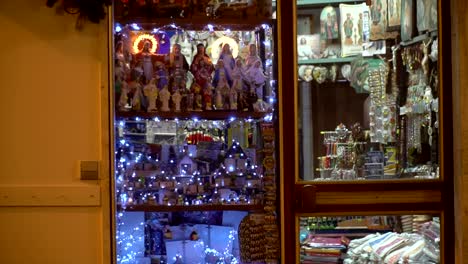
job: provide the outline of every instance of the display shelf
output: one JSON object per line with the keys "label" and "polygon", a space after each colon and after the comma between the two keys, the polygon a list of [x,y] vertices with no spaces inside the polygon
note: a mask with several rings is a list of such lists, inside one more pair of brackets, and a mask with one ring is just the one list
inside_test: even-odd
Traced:
{"label": "display shelf", "polygon": [[128,111],[130,112],[120,111],[116,112],[116,117],[121,118],[129,118],[136,117],[148,119],[152,119],[156,118],[163,119],[195,119],[193,118],[212,120],[228,120],[233,118],[254,119],[260,119],[271,113],[269,112],[246,112],[223,110],[218,111],[204,111],[196,112],[198,111],[188,112],[140,112]]}
{"label": "display shelf", "polygon": [[300,6],[319,5],[330,5],[344,3],[357,3],[366,2],[363,0],[321,0],[297,0],[297,6],[302,7]]}
{"label": "display shelf", "polygon": [[317,64],[324,64],[343,63],[349,63],[353,61],[356,57],[345,57],[343,58],[324,58],[320,59],[302,60],[298,60],[298,64],[300,65]]}
{"label": "display shelf", "polygon": [[254,205],[252,204],[222,204],[188,205],[175,205],[171,206],[159,205],[152,205],[144,204],[142,205],[127,205],[124,209],[121,205],[117,205],[117,211],[127,211],[156,212],[172,212],[181,211],[179,212],[188,211],[263,211],[263,205],[259,204]]}
{"label": "display shelf", "polygon": [[214,29],[221,28],[228,28],[231,30],[253,30],[257,27],[263,24],[272,25],[276,25],[276,19],[254,18],[241,19],[237,18],[213,19],[208,17],[204,18],[199,18],[201,17],[191,19],[189,18],[184,19],[182,18],[177,19],[165,18],[158,18],[156,21],[154,18],[136,17],[132,18],[120,17],[116,17],[116,21],[123,25],[136,23],[142,28],[146,30],[150,30],[154,28],[162,27],[170,25],[174,25],[174,29],[182,25],[185,30],[207,30],[207,25],[213,25]]}

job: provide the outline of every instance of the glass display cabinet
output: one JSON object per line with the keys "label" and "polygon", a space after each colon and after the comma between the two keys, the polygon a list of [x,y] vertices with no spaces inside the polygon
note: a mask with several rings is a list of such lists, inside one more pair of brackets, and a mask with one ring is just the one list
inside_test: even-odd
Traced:
{"label": "glass display cabinet", "polygon": [[245,1],[155,1],[117,0],[114,5],[113,38],[113,104],[114,122],[113,147],[115,172],[113,177],[114,205],[115,263],[279,263],[280,255],[277,185],[278,177],[276,161],[277,131],[277,62],[275,6],[268,0]]}
{"label": "glass display cabinet", "polygon": [[450,50],[441,47],[450,47],[448,9],[435,0],[389,0],[347,1],[297,0],[292,3],[280,2],[281,50],[294,51],[292,56],[281,56],[281,64],[293,66],[281,68],[281,88],[289,84],[290,91],[281,90],[282,161],[284,197],[295,202],[283,203],[285,263],[453,263],[453,177],[451,129],[451,83],[445,72],[450,72]]}

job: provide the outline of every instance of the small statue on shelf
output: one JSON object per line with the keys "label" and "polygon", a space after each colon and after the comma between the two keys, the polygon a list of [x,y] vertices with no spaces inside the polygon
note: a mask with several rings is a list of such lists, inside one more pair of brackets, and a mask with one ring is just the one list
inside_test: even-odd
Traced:
{"label": "small statue on shelf", "polygon": [[246,57],[245,62],[246,71],[250,70],[251,67],[255,65],[256,61],[260,61],[261,63],[261,60],[257,53],[257,48],[255,44],[250,44],[249,47],[249,55]]}
{"label": "small statue on shelf", "polygon": [[225,69],[223,60],[218,60],[218,61],[213,82],[213,86],[216,87],[217,92],[219,90],[221,98],[221,102],[217,102],[217,109],[228,109],[230,108],[229,103],[229,99],[230,87],[229,83],[230,79],[229,72]]}
{"label": "small statue on shelf", "polygon": [[156,101],[158,96],[158,89],[155,84],[155,79],[153,78],[144,88],[144,94],[146,97],[148,101],[148,105],[147,112],[157,111],[156,105]]}
{"label": "small statue on shelf", "polygon": [[234,88],[239,94],[242,90],[243,92],[243,86],[245,78],[244,66],[243,65],[242,60],[238,58],[236,61],[235,65],[231,73],[232,83],[231,87]]}
{"label": "small statue on shelf", "polygon": [[216,109],[222,109],[223,105],[223,101],[221,91],[220,89],[216,89],[215,92],[215,105]]}
{"label": "small statue on shelf", "polygon": [[166,112],[170,111],[169,104],[169,102],[171,95],[166,86],[159,92],[159,99],[162,105],[161,106],[160,110],[164,112]]}
{"label": "small statue on shelf", "polygon": [[423,58],[421,62],[421,64],[424,74],[426,84],[429,76],[429,47],[432,42],[432,39],[430,39],[427,43],[425,42],[424,41],[421,45],[423,53]]}
{"label": "small statue on shelf", "polygon": [[157,61],[155,64],[156,71],[155,74],[155,79],[156,85],[159,90],[161,90],[166,86],[168,85],[168,76],[166,68],[163,62]]}
{"label": "small statue on shelf", "polygon": [[144,44],[142,51],[137,55],[142,63],[144,76],[145,76],[146,80],[150,80],[153,76],[153,54],[151,54],[150,48],[151,42],[149,41],[145,41]]}
{"label": "small statue on shelf", "polygon": [[202,88],[198,83],[194,82],[193,84],[192,82],[191,93],[193,96],[193,106],[195,111],[201,111],[202,109],[202,97],[201,92],[202,94]]}
{"label": "small statue on shelf", "polygon": [[210,86],[209,86],[204,89],[203,94],[205,105],[205,110],[212,110],[212,99],[213,91],[212,93],[213,88]]}
{"label": "small statue on shelf", "polygon": [[229,91],[229,96],[230,110],[237,110],[238,92],[232,86],[231,89]]}
{"label": "small statue on shelf", "polygon": [[129,85],[131,91],[133,91],[132,103],[131,103],[133,111],[140,111],[142,107],[143,102],[142,101],[143,95],[142,90],[142,86],[139,81],[141,79],[137,78],[139,79],[132,81]]}
{"label": "small statue on shelf", "polygon": [[190,71],[191,71],[194,77],[195,81],[201,88],[205,88],[206,84],[211,82],[211,76],[214,70],[214,67],[209,56],[205,52],[205,48],[203,44],[197,44],[197,53],[194,57],[193,61],[190,67]]}
{"label": "small statue on shelf", "polygon": [[120,95],[118,105],[120,111],[129,111],[127,110],[131,107],[130,106],[128,103],[129,97],[128,95],[130,91],[129,87],[126,81],[122,79],[119,76],[116,81],[116,85],[117,87],[117,82],[120,86]]}
{"label": "small statue on shelf", "polygon": [[227,43],[225,43],[222,48],[218,61],[221,60],[224,62],[224,67],[228,73],[230,75],[235,66],[236,61],[235,60],[233,57],[231,49],[229,44]]}
{"label": "small statue on shelf", "polygon": [[252,67],[249,68],[246,74],[246,78],[250,86],[250,92],[257,95],[258,100],[263,100],[263,88],[265,84],[266,80],[266,76],[263,72],[262,65],[260,59],[257,59],[254,63]]}
{"label": "small statue on shelf", "polygon": [[175,112],[180,112],[181,110],[181,102],[182,96],[179,92],[179,90],[176,90],[172,96],[172,100],[174,104]]}
{"label": "small statue on shelf", "polygon": [[171,79],[171,86],[173,91],[180,89],[185,88],[186,80],[186,74],[189,69],[189,67],[185,57],[181,52],[181,46],[178,44],[174,44],[171,53],[166,57],[166,61],[169,66],[169,71]]}

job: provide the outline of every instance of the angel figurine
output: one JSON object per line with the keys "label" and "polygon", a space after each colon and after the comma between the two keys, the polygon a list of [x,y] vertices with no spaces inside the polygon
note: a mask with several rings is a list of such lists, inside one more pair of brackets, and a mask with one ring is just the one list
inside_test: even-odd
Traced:
{"label": "angel figurine", "polygon": [[160,101],[162,105],[160,110],[164,112],[166,112],[170,111],[169,106],[169,102],[171,95],[167,88],[168,87],[164,87],[159,93],[159,101]]}
{"label": "angel figurine", "polygon": [[156,105],[156,101],[158,96],[158,89],[156,85],[155,84],[155,80],[154,78],[142,89],[144,90],[144,94],[146,97],[148,101],[147,113],[148,112],[157,111]]}

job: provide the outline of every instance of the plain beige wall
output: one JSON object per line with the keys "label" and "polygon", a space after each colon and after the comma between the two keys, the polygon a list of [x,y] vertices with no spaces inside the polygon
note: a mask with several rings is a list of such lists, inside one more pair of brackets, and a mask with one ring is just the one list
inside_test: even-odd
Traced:
{"label": "plain beige wall", "polygon": [[[83,182],[78,179],[78,160],[101,160],[108,150],[102,151],[102,144],[106,139],[102,137],[103,126],[101,106],[103,83],[107,82],[107,74],[101,70],[107,66],[107,27],[105,21],[99,25],[87,24],[82,32],[75,31],[76,17],[66,14],[61,14],[45,6],[45,0],[1,0],[0,5],[0,118],[1,122],[0,137],[0,186],[92,186],[100,182]],[[108,248],[110,244],[105,235],[109,212],[107,206],[79,207],[0,207],[0,263],[68,263],[86,264],[103,263],[109,261]],[[103,203],[108,201],[108,194],[103,187]]]}

